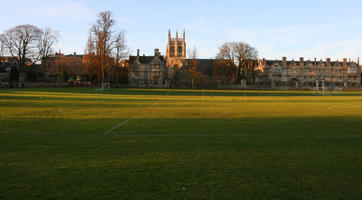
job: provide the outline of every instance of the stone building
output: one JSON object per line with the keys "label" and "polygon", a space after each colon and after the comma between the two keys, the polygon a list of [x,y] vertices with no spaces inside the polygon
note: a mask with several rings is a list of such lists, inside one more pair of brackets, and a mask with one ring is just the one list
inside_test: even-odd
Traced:
{"label": "stone building", "polygon": [[77,55],[76,53],[67,55],[65,55],[60,52],[50,56],[48,59],[46,68],[45,73],[46,77],[56,77],[58,76],[65,71],[70,75],[79,76],[80,76],[82,72],[82,68],[85,61],[85,56],[83,55]]}
{"label": "stone building", "polygon": [[189,59],[186,58],[186,39],[185,30],[183,33],[183,37],[179,38],[178,32],[176,30],[176,35],[173,39],[169,30],[168,37],[168,42],[166,50],[166,62],[167,80],[168,86],[180,88],[209,88],[212,84],[212,77],[213,65],[216,60],[214,59],[199,59],[195,58]]}
{"label": "stone building", "polygon": [[141,51],[137,50],[137,56],[129,56],[128,82],[131,86],[146,87],[163,87],[165,83],[166,77],[167,79],[166,72],[164,56],[160,55],[159,49],[155,49],[153,56],[140,56],[140,52]]}
{"label": "stone building", "polygon": [[186,43],[185,30],[183,33],[183,37],[179,38],[177,30],[176,32],[176,36],[175,38],[171,37],[171,33],[169,29],[168,37],[168,41],[166,51],[166,60],[167,76],[169,80],[172,80],[176,78],[175,76],[181,68],[185,65],[186,59]]}
{"label": "stone building", "polygon": [[302,58],[298,61],[287,61],[286,56],[280,60],[251,60],[253,70],[239,76],[245,77],[241,82],[241,86],[232,85],[232,79],[231,74],[227,72],[221,73],[214,71],[215,67],[223,63],[223,60],[209,59],[186,59],[186,43],[185,30],[181,39],[176,31],[176,37],[171,37],[171,33],[169,30],[168,35],[168,40],[165,57],[159,55],[159,51],[155,50],[155,56],[140,56],[138,51],[137,56],[130,56],[129,63],[129,82],[131,86],[145,86],[166,87],[189,88],[242,88],[251,88],[283,88],[288,89],[303,88],[307,89],[320,88],[353,88],[361,86],[361,69],[359,65],[359,60],[356,62],[347,61],[347,58],[342,61],[332,61],[329,57],[324,61],[306,61]]}
{"label": "stone building", "polygon": [[178,32],[176,32],[176,37],[171,37],[171,33],[169,30],[168,37],[168,42],[165,57],[161,56],[158,49],[155,50],[154,56],[139,56],[139,50],[137,50],[137,56],[130,56],[129,59],[128,75],[129,79],[129,85],[139,87],[169,87],[190,88],[195,86],[199,88],[209,84],[212,73],[212,65],[214,61],[213,59],[186,59],[186,43],[185,30],[183,33],[183,37],[179,39]]}
{"label": "stone building", "polygon": [[116,67],[115,77],[116,83],[123,84],[127,84],[128,82],[128,74],[129,64],[129,60],[122,60],[119,64],[117,68]]}
{"label": "stone building", "polygon": [[359,60],[356,62],[347,61],[345,57],[342,62],[336,61],[331,62],[331,58],[327,58],[326,61],[317,61],[316,59],[313,61],[306,61],[302,58],[298,61],[287,61],[287,57],[283,57],[282,60],[259,60],[256,70],[258,74],[256,81],[257,86],[276,88],[274,87],[301,88],[322,88],[351,87],[361,87],[361,71],[359,65]]}
{"label": "stone building", "polygon": [[0,82],[3,81],[8,81],[9,77],[9,74],[12,68],[16,67],[18,69],[19,73],[19,80],[22,81],[26,81],[26,74],[29,72],[36,72],[35,68],[37,68],[38,67],[34,64],[32,62],[30,58],[26,58],[25,61],[25,66],[21,67],[19,65],[17,58],[12,56],[1,56],[0,59]]}
{"label": "stone building", "polygon": [[181,88],[212,88],[213,84],[213,65],[215,61],[214,59],[187,59],[183,60],[183,65],[176,71],[174,73],[171,80],[170,81],[172,87]]}

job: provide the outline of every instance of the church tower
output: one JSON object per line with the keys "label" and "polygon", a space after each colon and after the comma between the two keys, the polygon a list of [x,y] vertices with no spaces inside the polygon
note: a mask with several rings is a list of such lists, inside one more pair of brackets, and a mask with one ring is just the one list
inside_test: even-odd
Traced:
{"label": "church tower", "polygon": [[174,38],[171,37],[171,33],[169,29],[168,38],[168,43],[166,51],[166,58],[171,58],[186,59],[186,45],[185,30],[183,33],[183,37],[181,38],[179,38],[177,30],[176,33],[176,37]]}
{"label": "church tower", "polygon": [[[171,33],[169,29],[168,36],[168,44],[166,50],[166,64],[167,76],[169,80],[173,80],[178,71],[184,66],[186,59],[186,45],[185,30],[183,33],[183,37],[179,39],[178,32],[176,32],[176,37],[174,38],[171,37]],[[167,83],[170,84],[171,82]]]}

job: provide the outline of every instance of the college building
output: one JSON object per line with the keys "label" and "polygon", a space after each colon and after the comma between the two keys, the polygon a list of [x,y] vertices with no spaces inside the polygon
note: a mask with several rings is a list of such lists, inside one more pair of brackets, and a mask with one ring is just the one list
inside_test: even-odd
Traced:
{"label": "college building", "polygon": [[359,58],[356,63],[345,58],[341,61],[332,61],[328,57],[325,61],[309,60],[305,61],[302,57],[297,61],[287,61],[287,57],[283,57],[282,60],[267,60],[263,59],[258,61],[258,65],[256,69],[258,75],[255,83],[260,86],[264,86],[273,88],[277,87],[308,88],[318,88],[353,87],[361,87],[361,70],[359,64]]}
{"label": "college building", "polygon": [[330,89],[341,88],[359,88],[361,85],[361,68],[359,64],[359,59],[356,61],[347,60],[345,57],[342,61],[333,61],[329,58],[323,60],[305,60],[301,57],[298,61],[288,60],[285,56],[280,60],[268,60],[264,59],[256,60],[252,60],[254,70],[249,76],[239,83],[240,87],[232,84],[231,77],[224,74],[217,74],[215,68],[217,63],[222,63],[215,59],[186,59],[186,41],[185,30],[181,38],[176,31],[176,37],[171,37],[171,33],[169,30],[168,37],[168,42],[165,56],[161,55],[159,50],[155,49],[154,55],[150,56],[140,55],[140,50],[137,50],[137,56],[129,56],[128,69],[128,82],[130,86],[137,87],[152,87],[203,88],[218,88],[222,89],[242,87],[245,88],[262,88],[301,89],[326,88]]}

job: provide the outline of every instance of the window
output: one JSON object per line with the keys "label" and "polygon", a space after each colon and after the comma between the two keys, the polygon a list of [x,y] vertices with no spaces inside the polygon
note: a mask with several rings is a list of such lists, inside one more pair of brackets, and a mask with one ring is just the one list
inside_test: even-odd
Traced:
{"label": "window", "polygon": [[170,56],[173,57],[175,56],[175,48],[176,47],[172,46],[170,48]]}
{"label": "window", "polygon": [[182,57],[182,52],[183,50],[181,46],[178,46],[178,57]]}
{"label": "window", "polygon": [[357,69],[355,68],[348,68],[348,73],[351,74],[357,74]]}

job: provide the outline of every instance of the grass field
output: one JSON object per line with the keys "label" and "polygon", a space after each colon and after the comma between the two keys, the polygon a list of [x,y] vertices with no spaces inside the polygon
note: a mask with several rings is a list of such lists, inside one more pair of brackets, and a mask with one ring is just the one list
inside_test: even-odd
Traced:
{"label": "grass field", "polygon": [[132,89],[114,89],[101,92],[93,89],[20,89],[18,90],[0,90],[0,199],[270,199],[362,199],[362,92],[346,92],[342,94],[328,93],[324,96],[313,96],[313,92],[301,91],[227,91]]}

